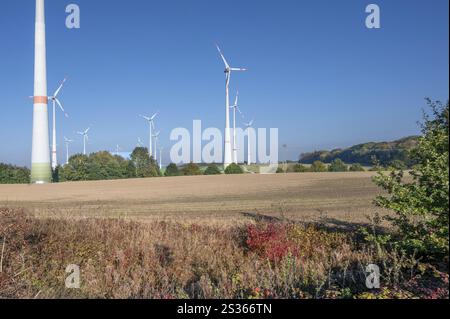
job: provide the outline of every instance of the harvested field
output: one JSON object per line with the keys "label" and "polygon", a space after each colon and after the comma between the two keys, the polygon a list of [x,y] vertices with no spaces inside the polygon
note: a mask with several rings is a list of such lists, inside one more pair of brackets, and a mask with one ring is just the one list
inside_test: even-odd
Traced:
{"label": "harvested field", "polygon": [[371,181],[374,172],[352,172],[350,173],[314,173],[266,175],[252,174],[228,176],[200,176],[104,181],[64,183],[40,186],[34,185],[0,185],[0,206],[14,208],[24,208],[38,216],[67,217],[125,217],[149,220],[172,220],[189,223],[196,222],[230,224],[238,222],[247,222],[257,216],[276,219],[281,217],[306,222],[324,221],[344,227],[346,223],[359,223],[367,221],[367,216],[378,210],[371,202],[380,190]]}

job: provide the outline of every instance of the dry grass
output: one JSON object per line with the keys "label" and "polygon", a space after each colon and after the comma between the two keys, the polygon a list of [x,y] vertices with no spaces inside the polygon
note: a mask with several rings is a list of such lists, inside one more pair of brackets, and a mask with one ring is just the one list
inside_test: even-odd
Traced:
{"label": "dry grass", "polygon": [[[396,252],[378,251],[359,242],[354,235],[323,230],[311,226],[288,223],[258,223],[253,226],[219,227],[160,222],[145,223],[115,219],[56,220],[52,219],[35,219],[23,211],[0,209],[0,239],[5,240],[5,250],[3,256],[3,270],[0,274],[0,298],[211,298],[371,298],[448,297],[448,275],[434,271],[441,277],[423,289],[418,283],[417,278],[432,270],[420,270],[416,261]],[[384,290],[373,293],[365,288],[364,266],[369,263],[379,264],[383,272],[382,282]],[[81,289],[65,289],[66,268],[70,263],[81,267]]]}
{"label": "dry grass", "polygon": [[372,214],[375,209],[371,201],[380,190],[371,182],[372,172],[360,173],[315,173],[264,175],[252,174],[232,176],[200,176],[72,183],[66,183],[40,186],[18,185],[0,185],[0,206],[25,208],[29,211],[45,217],[126,217],[143,220],[161,220],[178,222],[203,223],[221,225],[228,224],[233,225],[237,222],[246,223],[256,214],[260,214],[279,218],[281,216],[298,221],[323,221],[326,217],[330,223],[362,223],[367,221],[366,215]]}

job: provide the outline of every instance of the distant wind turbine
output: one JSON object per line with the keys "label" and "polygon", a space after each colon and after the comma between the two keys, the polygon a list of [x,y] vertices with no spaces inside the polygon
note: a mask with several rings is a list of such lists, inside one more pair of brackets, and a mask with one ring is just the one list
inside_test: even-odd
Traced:
{"label": "distant wind turbine", "polygon": [[231,67],[227,61],[218,45],[216,45],[218,51],[223,61],[225,66],[226,84],[226,101],[225,105],[226,113],[225,133],[224,148],[225,146],[224,166],[225,168],[232,163],[232,150],[231,146],[230,125],[230,118],[229,113],[230,109],[229,92],[229,86],[231,78],[231,73],[234,71],[248,71],[244,68],[237,68]]}
{"label": "distant wind turbine", "polygon": [[154,152],[155,160],[157,160],[157,152],[158,146],[157,146],[160,133],[159,131],[153,135],[154,141],[155,141],[154,146]]}
{"label": "distant wind turbine", "polygon": [[162,168],[162,152],[164,148],[162,147],[160,147],[159,150],[159,165],[161,171]]}
{"label": "distant wind turbine", "polygon": [[70,163],[69,162],[69,145],[74,141],[70,139],[69,139],[66,137],[64,137],[64,139],[66,146],[66,164]]}
{"label": "distant wind turbine", "polygon": [[253,125],[254,121],[252,120],[248,123],[244,123],[247,129],[248,145],[248,156],[247,165],[251,165],[252,163],[251,145],[251,134],[252,130],[251,129]]}
{"label": "distant wind turbine", "polygon": [[77,132],[77,134],[83,136],[83,154],[86,155],[86,146],[87,142],[89,139],[88,133],[90,130],[90,128],[86,129],[85,131],[81,132]]}
{"label": "distant wind turbine", "polygon": [[236,97],[235,102],[233,106],[231,106],[231,109],[233,109],[233,160],[235,164],[238,164],[237,153],[236,136],[236,110],[242,115],[242,113],[240,109],[238,104],[239,96],[239,90],[236,95]]}
{"label": "distant wind turbine", "polygon": [[155,113],[152,117],[140,115],[140,117],[146,120],[149,124],[149,155],[150,157],[153,155],[152,152],[152,140],[153,136],[152,131],[154,129],[155,125],[154,126],[154,121],[158,114],[159,113]]}
{"label": "distant wind turbine", "polygon": [[61,103],[58,98],[58,94],[59,94],[63,86],[66,81],[66,79],[64,79],[53,95],[49,97],[49,100],[51,100],[53,104],[53,120],[52,141],[52,167],[54,171],[58,165],[57,160],[57,151],[56,130],[56,105],[58,105],[61,110],[65,115],[68,119],[68,115],[65,111]]}

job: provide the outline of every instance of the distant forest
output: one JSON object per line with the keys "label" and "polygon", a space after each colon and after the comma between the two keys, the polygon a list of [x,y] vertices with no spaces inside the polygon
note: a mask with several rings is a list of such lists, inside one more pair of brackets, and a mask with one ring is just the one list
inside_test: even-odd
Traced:
{"label": "distant forest", "polygon": [[391,142],[371,142],[357,145],[344,149],[337,149],[330,151],[326,151],[324,150],[301,154],[299,162],[302,164],[311,164],[316,161],[320,161],[326,163],[330,163],[337,159],[339,159],[348,164],[358,163],[367,166],[373,166],[375,161],[382,166],[399,165],[409,167],[413,165],[412,161],[409,154],[411,150],[417,146],[419,136],[411,136]]}

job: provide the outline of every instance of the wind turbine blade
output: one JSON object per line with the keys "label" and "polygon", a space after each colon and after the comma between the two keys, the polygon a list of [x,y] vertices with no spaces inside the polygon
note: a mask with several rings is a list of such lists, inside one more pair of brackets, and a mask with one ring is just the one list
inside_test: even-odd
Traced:
{"label": "wind turbine blade", "polygon": [[64,79],[58,88],[55,92],[53,96],[56,98],[63,86],[66,81],[66,78],[64,78]]}
{"label": "wind turbine blade", "polygon": [[150,119],[152,121],[158,116],[158,112],[154,114]]}
{"label": "wind turbine blade", "polygon": [[221,57],[227,69],[230,68],[230,67],[220,48],[216,43],[216,46]]}
{"label": "wind turbine blade", "polygon": [[239,96],[239,92],[238,90],[236,96],[235,100],[235,104],[234,104],[236,108],[238,105]]}
{"label": "wind turbine blade", "polygon": [[66,117],[69,117],[67,113],[65,111],[60,101],[56,98],[54,98],[54,100],[60,108],[65,114]]}
{"label": "wind turbine blade", "polygon": [[247,69],[245,68],[230,68],[231,71],[247,71]]}

